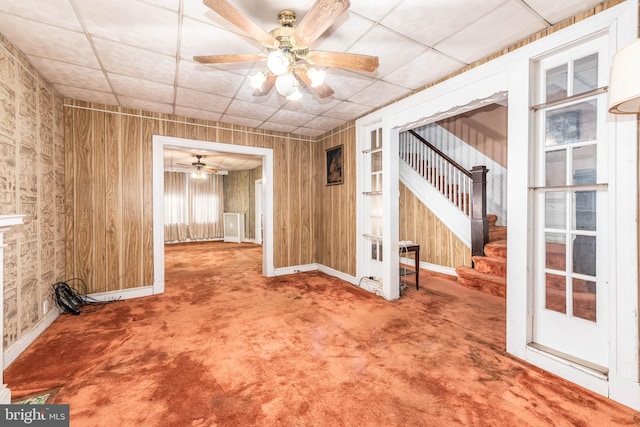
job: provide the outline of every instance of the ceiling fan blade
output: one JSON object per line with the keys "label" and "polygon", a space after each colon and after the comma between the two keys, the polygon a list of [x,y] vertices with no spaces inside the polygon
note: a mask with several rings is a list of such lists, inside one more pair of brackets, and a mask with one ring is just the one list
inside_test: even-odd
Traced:
{"label": "ceiling fan blade", "polygon": [[357,54],[333,52],[321,51],[311,51],[306,55],[306,59],[312,63],[318,65],[352,70],[372,72],[378,68],[379,64],[379,60],[377,56],[373,56]]}
{"label": "ceiling fan blade", "polygon": [[260,89],[258,89],[254,90],[253,95],[256,96],[263,96],[269,93],[273,87],[275,83],[276,79],[275,75],[268,73],[266,79],[263,83]]}
{"label": "ceiling fan blade", "polygon": [[349,0],[317,0],[309,11],[295,29],[295,37],[298,45],[303,46],[309,46],[314,42],[334,23],[338,16],[348,9],[350,5]]}
{"label": "ceiling fan blade", "polygon": [[317,94],[321,98],[325,98],[330,96],[334,94],[333,89],[324,82],[320,86],[313,87],[311,80],[307,74],[307,70],[303,68],[296,68],[295,73],[307,86],[310,90]]}
{"label": "ceiling fan blade", "polygon": [[231,54],[229,55],[220,55],[198,56],[194,56],[193,59],[197,62],[205,64],[219,64],[223,63],[244,62],[252,62],[264,60],[265,56],[261,54]]}
{"label": "ceiling fan blade", "polygon": [[272,48],[277,48],[279,43],[275,38],[261,28],[241,12],[225,0],[203,0],[203,3],[212,10],[240,29],[248,35],[261,43],[265,46]]}

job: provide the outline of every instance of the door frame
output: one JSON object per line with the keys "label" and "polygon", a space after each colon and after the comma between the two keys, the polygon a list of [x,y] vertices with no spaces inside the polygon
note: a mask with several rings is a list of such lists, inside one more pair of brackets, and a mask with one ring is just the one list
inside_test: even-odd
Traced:
{"label": "door frame", "polygon": [[264,222],[264,232],[262,270],[263,276],[270,277],[275,276],[274,259],[274,228],[273,171],[274,157],[272,149],[187,139],[154,135],[152,151],[153,161],[153,233],[154,273],[153,294],[164,293],[164,165],[163,152],[165,148],[196,149],[206,151],[214,151],[232,154],[252,155],[262,157],[263,202]]}
{"label": "door frame", "polygon": [[262,178],[255,180],[255,189],[254,193],[255,197],[255,214],[254,237],[254,242],[258,244],[262,244],[263,240],[263,182]]}

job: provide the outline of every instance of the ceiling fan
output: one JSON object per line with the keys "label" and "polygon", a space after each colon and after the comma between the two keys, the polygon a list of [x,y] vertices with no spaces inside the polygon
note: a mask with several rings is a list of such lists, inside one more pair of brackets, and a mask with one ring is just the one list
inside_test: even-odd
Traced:
{"label": "ceiling fan", "polygon": [[301,81],[322,99],[335,93],[324,81],[325,71],[319,67],[333,67],[358,71],[373,72],[378,68],[379,60],[377,56],[314,50],[308,49],[335,21],[350,5],[349,0],[317,0],[298,26],[294,27],[296,20],[295,12],[286,9],[279,12],[278,17],[281,26],[267,32],[260,27],[226,0],[202,0],[206,6],[262,44],[267,53],[194,56],[195,61],[206,64],[216,64],[236,62],[254,62],[266,59],[268,71],[258,73],[250,78],[255,96],[266,95],[275,86],[279,93],[291,100],[300,99],[299,85]]}
{"label": "ceiling fan", "polygon": [[192,178],[197,179],[203,179],[208,173],[215,174],[220,174],[220,171],[210,167],[201,160],[204,156],[202,155],[195,155],[196,161],[191,163],[190,165],[183,163],[176,163],[176,165],[183,166],[190,166],[196,169],[191,174]]}

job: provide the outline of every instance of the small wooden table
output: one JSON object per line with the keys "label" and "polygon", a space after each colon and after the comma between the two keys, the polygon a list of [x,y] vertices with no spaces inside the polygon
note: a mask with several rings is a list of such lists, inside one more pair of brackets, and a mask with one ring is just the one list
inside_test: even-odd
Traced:
{"label": "small wooden table", "polygon": [[420,254],[420,245],[418,244],[412,243],[407,245],[400,244],[399,250],[401,255],[407,253],[413,252],[414,256],[415,266],[413,270],[407,269],[400,267],[400,276],[415,274],[416,278],[416,290],[419,290],[419,276]]}

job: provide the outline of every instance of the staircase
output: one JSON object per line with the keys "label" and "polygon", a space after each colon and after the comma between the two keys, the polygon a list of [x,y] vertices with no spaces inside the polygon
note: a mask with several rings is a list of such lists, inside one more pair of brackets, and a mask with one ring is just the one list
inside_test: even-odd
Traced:
{"label": "staircase", "polygon": [[507,244],[506,240],[507,232],[506,226],[496,226],[497,216],[490,214],[486,216],[489,221],[489,241],[484,248],[485,256],[472,256],[474,267],[464,266],[460,266],[455,269],[458,276],[458,283],[464,286],[504,298],[506,297],[506,270]]}

